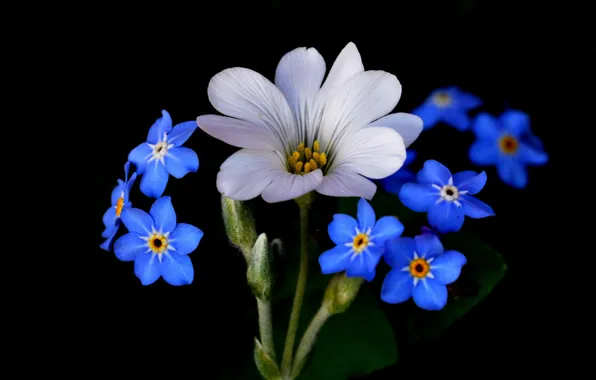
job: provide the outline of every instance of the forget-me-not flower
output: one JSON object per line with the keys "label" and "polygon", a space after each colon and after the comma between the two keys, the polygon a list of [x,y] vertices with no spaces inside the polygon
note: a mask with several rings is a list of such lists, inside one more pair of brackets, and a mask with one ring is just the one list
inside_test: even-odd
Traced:
{"label": "forget-me-not flower", "polygon": [[478,193],[485,185],[487,180],[486,172],[477,173],[472,171],[465,171],[452,175],[448,168],[434,160],[427,160],[417,175],[417,183],[407,183],[402,186],[399,195],[401,202],[407,207],[417,212],[427,212],[428,223],[440,233],[455,232],[460,230],[464,222],[464,216],[475,218],[482,218],[494,215],[492,208],[471,195]]}
{"label": "forget-me-not flower", "polygon": [[154,283],[161,275],[167,283],[175,286],[189,284],[194,280],[194,270],[191,260],[188,255],[196,249],[203,235],[201,230],[191,225],[176,222],[176,214],[169,196],[164,196],[153,203],[149,214],[140,209],[130,208],[123,210],[121,218],[129,233],[119,238],[114,245],[114,251],[118,259],[125,261],[134,261],[134,272],[144,286]]}
{"label": "forget-me-not flower", "polygon": [[345,271],[347,277],[360,277],[370,281],[374,279],[376,272],[376,267],[384,251],[386,241],[400,235],[405,228],[395,216],[389,216],[381,217],[377,222],[375,213],[372,207],[365,199],[361,198],[358,203],[357,214],[357,220],[346,214],[335,214],[332,221],[328,227],[328,232],[331,239],[337,246],[320,254],[319,263],[323,274],[331,274]]}
{"label": "forget-me-not flower", "polygon": [[103,221],[105,229],[102,233],[102,237],[107,239],[99,246],[103,249],[109,251],[111,243],[117,233],[121,223],[120,217],[123,209],[131,206],[132,204],[129,200],[129,193],[137,177],[136,171],[129,179],[128,175],[129,175],[130,162],[126,162],[124,166],[124,171],[125,175],[123,180],[118,179],[118,184],[111,193],[111,207],[103,214]]}
{"label": "forget-me-not flower", "polygon": [[381,182],[385,190],[386,191],[393,194],[398,195],[402,185],[406,183],[415,181],[416,177],[416,174],[408,168],[415,159],[416,157],[416,152],[412,150],[408,150],[406,153],[406,159],[402,168],[393,174],[381,180]]}
{"label": "forget-me-not flower", "polygon": [[478,140],[471,146],[469,154],[471,161],[477,165],[495,165],[499,176],[503,182],[516,188],[525,188],[528,182],[528,177],[526,169],[526,165],[544,165],[548,160],[548,155],[544,152],[541,141],[531,132],[529,116],[523,112],[515,110],[507,110],[497,118],[485,113],[479,114],[473,124],[473,128]]}
{"label": "forget-me-not flower", "polygon": [[467,112],[478,107],[482,104],[481,100],[475,96],[461,91],[458,87],[453,86],[444,88],[433,91],[423,104],[414,110],[413,114],[420,116],[424,123],[424,130],[434,126],[439,122],[443,122],[463,132],[468,129],[470,122]]}
{"label": "forget-me-not flower", "polygon": [[381,299],[388,303],[394,304],[403,302],[412,297],[416,305],[425,310],[440,310],[446,305],[448,297],[447,285],[456,281],[460,274],[462,266],[468,262],[462,253],[452,250],[445,251],[442,244],[437,236],[431,233],[423,233],[414,238],[400,237],[388,241],[386,245],[386,251],[383,258],[392,268],[383,282],[381,293]]}
{"label": "forget-me-not flower", "polygon": [[184,122],[172,127],[172,120],[168,112],[163,109],[162,116],[150,128],[146,142],[139,145],[130,152],[128,159],[136,165],[138,174],[142,175],[140,186],[141,191],[148,197],[157,198],[161,196],[165,189],[170,175],[176,178],[182,178],[189,172],[196,172],[199,167],[199,161],[197,155],[193,150],[181,146],[190,137],[197,127],[195,121]]}

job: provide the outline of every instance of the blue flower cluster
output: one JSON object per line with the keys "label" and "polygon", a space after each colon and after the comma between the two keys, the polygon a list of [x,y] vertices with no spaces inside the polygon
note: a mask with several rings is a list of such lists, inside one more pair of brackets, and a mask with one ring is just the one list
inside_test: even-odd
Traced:
{"label": "blue flower cluster", "polygon": [[446,305],[448,297],[447,285],[456,281],[466,260],[462,253],[451,250],[445,251],[441,242],[435,233],[429,230],[423,230],[422,234],[413,238],[401,237],[405,227],[396,217],[386,216],[377,220],[374,210],[366,200],[360,199],[358,203],[357,219],[345,214],[336,214],[328,227],[329,236],[337,246],[322,253],[319,259],[322,274],[328,274],[345,272],[347,277],[360,277],[372,282],[376,274],[376,268],[381,258],[392,268],[384,280],[380,298],[387,303],[400,303],[412,298],[419,307],[426,310],[440,310]]}
{"label": "blue flower cluster", "polygon": [[[164,110],[161,117],[151,127],[146,141],[132,150],[124,167],[125,173],[124,180],[118,180],[118,184],[112,193],[111,206],[102,217],[105,229],[101,236],[107,239],[99,246],[103,249],[109,251],[113,250],[117,258],[122,261],[134,261],[134,272],[144,286],[151,284],[161,277],[168,283],[175,286],[193,283],[194,268],[188,255],[196,249],[203,235],[201,230],[189,224],[177,223],[175,211],[169,196],[162,196],[171,175],[176,178],[181,178],[190,172],[197,172],[199,165],[198,157],[194,151],[181,145],[186,142],[197,128],[196,121],[183,122],[172,127],[172,120],[168,112]],[[148,213],[138,208],[132,208],[129,195],[137,177],[141,175],[140,190],[145,196],[156,199]],[[112,243],[122,223],[129,232]],[[137,170],[129,177],[131,162]]]}

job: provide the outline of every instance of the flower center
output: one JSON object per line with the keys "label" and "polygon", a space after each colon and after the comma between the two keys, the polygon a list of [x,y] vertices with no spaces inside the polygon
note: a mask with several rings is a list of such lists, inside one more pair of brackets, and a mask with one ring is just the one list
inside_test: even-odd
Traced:
{"label": "flower center", "polygon": [[158,143],[154,144],[148,144],[151,149],[153,150],[151,155],[147,163],[155,161],[159,161],[165,165],[164,158],[167,154],[169,149],[175,145],[168,143],[167,138],[168,138],[167,133],[164,133],[163,137]]}
{"label": "flower center", "polygon": [[149,239],[148,242],[149,248],[155,253],[160,254],[167,250],[168,248],[168,241],[167,237],[162,234],[158,233],[153,233]]}
{"label": "flower center", "polygon": [[422,258],[417,258],[419,259],[412,260],[410,264],[409,269],[411,275],[416,278],[422,278],[426,277],[429,272],[430,268],[429,264],[426,260]]}
{"label": "flower center", "polygon": [[366,233],[359,233],[354,237],[352,245],[353,250],[357,253],[361,253],[363,250],[367,248],[370,242],[369,235]]}
{"label": "flower center", "polygon": [[448,201],[454,201],[458,199],[460,195],[459,191],[455,186],[451,185],[445,185],[441,190],[441,197]]}
{"label": "flower center", "polygon": [[439,92],[433,96],[433,101],[437,106],[441,107],[445,107],[451,104],[452,102],[452,96],[445,92]]}
{"label": "flower center", "polygon": [[511,154],[515,153],[518,149],[519,145],[518,140],[514,137],[510,135],[504,135],[500,140],[499,145],[502,152],[506,154]]}
{"label": "flower center", "polygon": [[288,158],[288,163],[289,171],[294,174],[306,174],[312,171],[323,168],[327,162],[327,157],[325,152],[320,152],[320,144],[317,139],[313,144],[313,148],[305,147],[305,143],[300,143],[296,150]]}
{"label": "flower center", "polygon": [[116,210],[116,216],[119,217],[120,217],[122,210],[124,206],[124,194],[122,191],[121,194],[120,198],[118,198],[115,208]]}

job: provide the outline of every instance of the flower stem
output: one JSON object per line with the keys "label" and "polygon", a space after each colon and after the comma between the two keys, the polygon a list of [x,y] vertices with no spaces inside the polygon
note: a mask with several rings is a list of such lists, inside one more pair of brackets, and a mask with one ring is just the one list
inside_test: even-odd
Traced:
{"label": "flower stem", "polygon": [[256,297],[257,302],[258,316],[260,337],[261,343],[265,352],[275,361],[276,356],[274,343],[273,339],[272,322],[272,318],[271,305],[270,300],[264,301]]}
{"label": "flower stem", "polygon": [[307,245],[308,241],[308,212],[313,199],[310,193],[296,199],[299,208],[300,216],[300,239],[301,243],[300,252],[300,264],[296,288],[284,348],[281,366],[282,378],[286,379],[290,379],[290,374],[292,367],[292,359],[296,334],[307,280],[308,264],[308,249]]}
{"label": "flower stem", "polygon": [[307,357],[311,351],[316,341],[318,334],[325,323],[332,314],[329,311],[327,304],[323,303],[323,304],[314,316],[305,332],[297,349],[292,368],[291,374],[292,378],[296,378],[300,373]]}

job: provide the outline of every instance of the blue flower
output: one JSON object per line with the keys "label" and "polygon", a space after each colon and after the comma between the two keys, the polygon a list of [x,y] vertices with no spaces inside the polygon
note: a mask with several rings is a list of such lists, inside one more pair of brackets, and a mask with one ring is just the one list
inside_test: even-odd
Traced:
{"label": "blue flower", "polygon": [[361,277],[371,282],[374,278],[376,273],[376,267],[383,253],[385,241],[402,234],[404,227],[396,217],[390,216],[381,217],[377,222],[375,212],[371,206],[365,199],[361,198],[358,203],[357,215],[358,221],[349,215],[341,214],[335,214],[332,221],[328,227],[328,232],[331,239],[337,246],[321,254],[319,262],[323,274],[331,274],[345,271],[347,277]]}
{"label": "blue flower", "polygon": [[392,268],[383,282],[381,293],[381,299],[388,303],[395,304],[403,302],[412,297],[416,305],[425,310],[440,310],[446,305],[448,296],[447,285],[456,281],[460,274],[462,266],[466,264],[466,258],[462,253],[452,250],[445,251],[438,237],[431,233],[424,233],[413,238],[401,237],[387,241],[384,259]]}
{"label": "blue flower", "polygon": [[478,115],[474,122],[473,128],[478,140],[471,147],[469,153],[470,160],[475,164],[480,166],[495,165],[499,176],[503,182],[516,188],[525,188],[528,182],[528,177],[526,169],[526,165],[544,165],[548,160],[548,155],[544,152],[541,141],[530,131],[530,122],[529,117],[526,113],[515,110],[507,110],[497,118],[484,113]]}
{"label": "blue flower", "polygon": [[191,121],[178,124],[172,128],[172,120],[168,112],[163,110],[162,115],[150,128],[146,142],[139,145],[130,152],[128,159],[136,165],[138,174],[143,175],[140,185],[141,190],[147,197],[158,198],[163,194],[170,174],[176,178],[182,178],[189,172],[196,172],[199,167],[199,159],[194,151],[181,145],[187,141],[197,127],[196,121]]}
{"label": "blue flower", "polygon": [[470,94],[461,91],[458,87],[452,86],[452,87],[437,89],[427,98],[423,104],[413,111],[413,114],[417,115],[423,119],[425,129],[431,128],[439,122],[443,122],[456,128],[461,131],[467,130],[469,126],[469,118],[466,113],[472,109],[479,107],[483,103],[480,99]]}
{"label": "blue flower", "polygon": [[154,283],[161,275],[167,283],[177,286],[192,283],[194,275],[194,268],[188,255],[196,249],[203,235],[201,230],[191,225],[182,223],[176,224],[176,214],[169,195],[156,200],[151,207],[149,215],[141,209],[129,208],[122,211],[121,218],[129,233],[119,238],[114,245],[114,250],[117,258],[123,261],[134,261],[134,268],[135,274],[144,286]]}
{"label": "blue flower", "polygon": [[396,172],[392,175],[381,180],[381,182],[386,191],[393,194],[398,195],[402,185],[409,182],[415,181],[416,177],[415,173],[408,169],[408,166],[415,160],[416,156],[416,151],[409,150],[406,155],[406,159],[402,167]]}
{"label": "blue flower", "polygon": [[128,178],[130,162],[126,162],[124,166],[124,171],[125,175],[123,180],[118,179],[118,184],[111,193],[111,207],[103,214],[103,221],[105,229],[102,233],[102,237],[107,239],[99,247],[109,252],[112,240],[117,233],[121,223],[120,218],[122,210],[125,208],[131,207],[132,204],[129,200],[129,193],[137,177],[136,171],[130,178]]}
{"label": "blue flower", "polygon": [[407,183],[402,186],[399,195],[401,202],[407,207],[417,212],[428,212],[427,216],[429,224],[440,233],[455,232],[460,230],[464,222],[464,216],[475,218],[482,218],[494,215],[492,208],[483,202],[470,195],[478,193],[485,186],[487,179],[485,172],[478,173],[471,171],[465,171],[452,175],[448,168],[434,160],[427,160],[417,175],[417,183]]}

